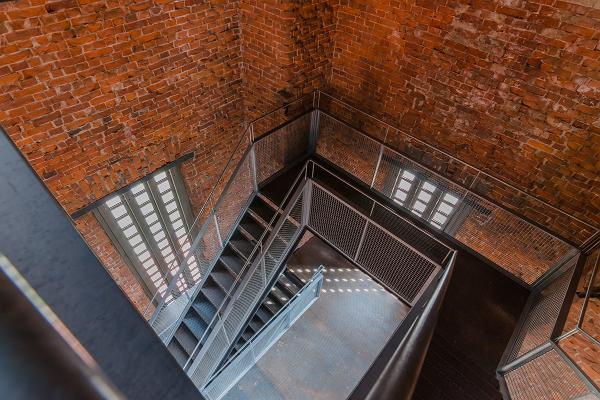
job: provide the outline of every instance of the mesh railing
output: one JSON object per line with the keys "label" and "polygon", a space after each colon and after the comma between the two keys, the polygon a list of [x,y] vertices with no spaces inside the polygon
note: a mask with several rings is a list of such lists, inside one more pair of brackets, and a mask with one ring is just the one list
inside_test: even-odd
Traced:
{"label": "mesh railing", "polygon": [[[278,270],[287,253],[291,249],[302,230],[304,192],[306,185],[298,186],[293,194],[289,191],[282,203],[281,208],[288,203],[281,217],[275,215],[268,225],[270,229],[266,229],[254,248],[237,280],[227,294],[225,300],[217,311],[209,327],[190,358],[189,363],[188,373],[197,387],[202,388],[216,370],[237,336],[251,312],[259,301]],[[297,181],[305,175],[305,169],[298,176]],[[293,184],[289,190],[293,189],[297,186]],[[190,363],[193,357],[194,361]]]}
{"label": "mesh railing", "polygon": [[551,348],[535,356],[531,360],[508,372],[503,377],[505,383],[506,393],[505,398],[515,400],[586,400],[599,399],[598,395],[581,376],[557,350]]}
{"label": "mesh railing", "polygon": [[[144,313],[145,318],[153,311],[148,321],[163,340],[169,339],[177,322],[195,295],[195,289],[199,288],[207,277],[237,224],[239,219],[255,194],[259,183],[307,154],[309,150],[308,139],[310,135],[310,114],[306,114],[276,129],[253,144],[251,137],[255,132],[256,123],[265,130],[271,122],[273,112],[264,117],[265,121],[258,119],[250,125],[234,148],[231,156],[209,194],[188,232],[190,237],[186,238],[192,245],[182,256],[183,260],[178,266],[176,260],[168,267],[172,274],[167,284],[156,291]],[[192,276],[191,265],[198,266],[200,273]]]}
{"label": "mesh railing", "polygon": [[[223,247],[232,233],[243,211],[252,199],[255,193],[255,185],[252,171],[253,163],[251,149],[249,148],[237,166],[230,180],[223,190],[219,199],[209,213],[207,218],[198,233],[177,272],[169,284],[167,291],[167,297],[163,295],[161,301],[156,308],[152,317],[149,322],[163,340],[167,340],[187,306],[195,296],[195,288],[199,288],[207,277],[220,254]],[[201,273],[195,279],[191,276],[189,265],[196,262]]]}
{"label": "mesh railing", "polygon": [[[426,285],[440,270],[440,265],[415,249],[399,237],[391,233],[373,220],[371,215],[364,215],[342,199],[319,184],[313,182],[308,225],[313,231],[342,253],[362,267],[384,285],[412,306]],[[426,235],[423,231],[418,231],[421,236]],[[450,249],[446,248],[447,252],[444,258],[449,254]],[[392,214],[395,219],[399,217]]]}
{"label": "mesh railing", "polygon": [[564,319],[568,296],[572,296],[579,258],[575,256],[562,265],[559,269],[534,288],[532,292],[503,357],[498,372],[506,399],[521,400],[539,400],[554,399],[559,400],[600,398],[597,390],[554,342],[562,330],[561,324]]}
{"label": "mesh railing", "polygon": [[273,175],[285,167],[292,164],[297,160],[308,154],[309,146],[309,137],[308,133],[310,129],[311,114],[305,114],[289,124],[258,140],[255,145],[257,182],[260,184]]}
{"label": "mesh railing", "polygon": [[562,240],[505,209],[481,197],[470,190],[445,178],[327,114],[319,112],[319,124],[316,145],[316,153],[339,167],[373,189],[391,199],[399,206],[418,218],[424,220],[434,228],[445,233],[474,250],[529,285],[533,284],[576,252],[574,248]]}
{"label": "mesh railing", "polygon": [[323,267],[321,266],[313,276],[254,336],[226,363],[214,376],[202,392],[208,400],[220,400],[268,350],[319,297],[323,280]]}

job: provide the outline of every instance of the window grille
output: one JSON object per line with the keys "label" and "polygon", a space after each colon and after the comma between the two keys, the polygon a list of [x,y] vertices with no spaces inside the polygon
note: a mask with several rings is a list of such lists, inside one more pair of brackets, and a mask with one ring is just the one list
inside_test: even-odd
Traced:
{"label": "window grille", "polygon": [[[162,298],[166,291],[168,283],[190,251],[192,240],[190,229],[193,222],[193,216],[184,186],[177,166],[167,170],[156,173],[108,198],[95,211],[96,216],[148,294],[154,293],[158,290]],[[196,282],[200,275],[200,269],[193,255],[188,261],[188,278]],[[178,282],[178,290],[185,291],[185,282]]]}
{"label": "window grille", "polygon": [[393,200],[402,207],[407,209],[415,215],[427,221],[436,228],[443,229],[450,217],[457,207],[459,200],[458,195],[449,191],[443,191],[444,187],[439,187],[435,184],[419,177],[417,174],[405,169],[401,169],[398,173],[396,180],[395,189],[393,193]]}

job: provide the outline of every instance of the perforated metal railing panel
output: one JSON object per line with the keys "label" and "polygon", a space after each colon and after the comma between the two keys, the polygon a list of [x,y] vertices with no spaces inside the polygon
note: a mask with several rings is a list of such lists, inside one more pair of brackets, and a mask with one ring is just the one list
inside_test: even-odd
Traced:
{"label": "perforated metal railing panel", "polygon": [[591,394],[589,389],[586,385],[559,354],[553,348],[551,350],[535,358],[518,368],[507,373],[504,377],[507,387],[513,400],[560,400],[583,399],[598,399],[595,395]]}
{"label": "perforated metal railing panel", "polygon": [[256,177],[259,184],[299,158],[307,154],[309,149],[309,134],[311,114],[306,114],[267,136],[257,141],[255,145],[256,165]]}
{"label": "perforated metal railing panel", "polygon": [[450,234],[461,242],[502,267],[528,284],[532,284],[553,266],[558,265],[563,258],[568,254],[572,247],[546,232],[534,226],[475,194],[469,193],[463,200],[461,224]]}
{"label": "perforated metal railing panel", "polygon": [[270,282],[284,259],[286,252],[290,250],[302,227],[298,221],[302,221],[304,191],[307,186],[303,186],[297,197],[290,199],[292,206],[288,208],[289,212],[271,234],[259,256],[248,269],[244,276],[238,292],[225,308],[218,311],[220,320],[215,331],[210,334],[189,371],[192,380],[197,387],[202,388],[216,370],[250,313],[261,298],[268,282]]}
{"label": "perforated metal railing panel", "polygon": [[[388,232],[380,226],[370,221],[349,205],[320,185],[313,182],[308,225],[326,240],[349,258],[353,260],[408,303],[412,304],[426,283],[440,268],[436,263],[421,254],[411,247],[401,239]],[[420,235],[426,234],[419,231]]]}
{"label": "perforated metal railing panel", "polygon": [[381,147],[380,144],[363,134],[332,118],[325,114],[322,114],[319,123],[319,133],[317,141],[316,153],[333,162],[365,183],[370,185],[377,165]]}
{"label": "perforated metal railing panel", "polygon": [[253,173],[253,162],[250,153],[247,153],[239,168],[223,195],[215,211],[216,212],[219,229],[222,238],[226,239],[231,231],[241,212],[254,190]]}
{"label": "perforated metal railing panel", "polygon": [[367,219],[359,214],[339,200],[329,192],[318,185],[314,183],[312,194],[309,221],[309,226],[319,233],[336,247],[349,257],[353,259],[356,255],[361,238]]}
{"label": "perforated metal railing panel", "polygon": [[449,254],[449,248],[442,243],[433,238],[403,218],[394,213],[390,210],[376,203],[371,219],[384,228],[392,234],[400,238],[405,242],[416,250],[426,255],[433,261],[441,265]]}
{"label": "perforated metal railing panel", "polygon": [[377,226],[369,222],[364,240],[358,255],[357,262],[375,277],[392,289],[401,297],[412,304],[416,297],[432,274],[437,270],[436,265],[423,257],[394,237]]}
{"label": "perforated metal railing panel", "polygon": [[567,292],[567,290],[575,268],[575,263],[559,277],[538,293],[532,294],[533,298],[529,309],[521,327],[516,336],[512,350],[508,362],[512,361],[549,341]]}
{"label": "perforated metal railing panel", "polygon": [[[574,248],[562,240],[501,207],[473,193],[471,189],[478,181],[479,173],[476,169],[451,170],[451,165],[435,163],[435,170],[427,168],[329,115],[320,112],[316,151],[318,154],[393,201],[398,205],[435,228],[441,230],[490,260],[526,283],[532,285],[546,273],[562,263],[565,256],[574,253]],[[442,176],[438,171],[452,176],[456,183]],[[426,156],[418,153],[410,155],[418,158]],[[518,211],[518,204],[512,204],[514,212]],[[498,197],[502,193],[490,193]]]}

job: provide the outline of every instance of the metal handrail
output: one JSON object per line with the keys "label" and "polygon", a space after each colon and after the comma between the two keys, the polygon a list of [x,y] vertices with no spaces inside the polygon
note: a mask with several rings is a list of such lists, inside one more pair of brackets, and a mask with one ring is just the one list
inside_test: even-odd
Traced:
{"label": "metal handrail", "polygon": [[[200,218],[204,213],[214,194],[217,188],[221,183],[235,155],[239,150],[245,136],[251,130],[249,125],[244,131],[220,174],[217,180],[213,185],[206,200],[197,214],[193,222],[188,231],[190,235],[199,224]],[[169,272],[178,262],[180,266],[176,274],[172,277],[165,293],[165,298],[157,305],[156,310],[160,310],[166,298],[171,291],[173,291],[175,283],[179,280],[184,269],[183,266],[187,266],[188,260],[192,254],[192,247],[188,252],[188,256],[184,257],[183,261],[179,262],[177,256],[169,265],[167,269]],[[151,306],[154,302],[156,298],[160,293],[160,289],[157,289],[144,310],[143,315],[146,316]],[[225,193],[225,189],[221,193],[219,198],[215,204],[220,200]],[[252,145],[251,140],[248,148]],[[243,162],[243,158],[239,162]]]}
{"label": "metal handrail", "polygon": [[221,373],[252,344],[256,341],[259,336],[266,330],[273,321],[291,307],[291,304],[306,291],[309,286],[323,274],[324,266],[320,265],[317,270],[313,275],[299,291],[291,297],[287,303],[273,315],[269,321],[258,330],[251,339],[247,342],[238,350],[234,356],[227,360],[227,361],[218,371],[213,374],[212,378],[208,381],[207,386]]}
{"label": "metal handrail", "polygon": [[[255,140],[254,126],[259,120],[269,117],[278,111],[286,109],[292,104],[305,99],[308,95],[304,95],[297,98],[291,102],[263,114],[249,122],[240,137],[230,154],[226,163],[212,187],[207,198],[202,205],[188,231],[190,235],[199,225],[201,216],[205,213],[207,207],[213,198],[217,189],[221,184],[236,154],[238,153],[246,135],[249,135],[249,144],[246,150],[252,147]],[[174,283],[178,281],[187,263],[189,256],[193,253],[190,248],[187,258],[183,256],[183,251],[177,250],[175,255],[175,259],[168,265],[167,270],[169,271],[179,263],[179,267],[177,273],[172,277],[165,292],[165,299],[168,295],[166,294],[172,292]],[[157,289],[148,303],[142,314],[145,318],[156,298],[160,295],[160,289]],[[215,203],[212,212],[226,191],[224,189]],[[155,309],[160,311],[160,306],[165,302],[159,302]],[[309,94],[315,98],[317,92],[314,91]],[[181,258],[184,260],[179,262],[177,258]],[[232,174],[230,181],[235,177]],[[295,120],[291,120],[287,122],[292,122]],[[243,156],[240,161],[243,161]],[[206,214],[211,216],[211,213]]]}
{"label": "metal handrail", "polygon": [[[384,143],[387,139],[387,133],[383,142],[363,133],[358,129],[334,116],[327,111],[322,109],[319,104],[321,95],[326,96],[335,101],[384,125],[387,130],[396,130],[407,136],[435,152],[439,153],[477,172],[477,175],[484,175],[498,181],[523,195],[548,207],[568,218],[578,222],[595,231],[594,235],[600,234],[600,228],[583,219],[579,218],[553,205],[542,199],[527,192],[504,180],[484,171],[474,165],[454,156],[446,151],[427,142],[405,130],[394,126],[383,120],[362,110],[357,108],[346,102],[330,94],[317,89],[318,95],[317,109],[331,117],[337,121],[379,143],[383,144],[393,152],[400,153],[392,149]],[[463,187],[465,185],[453,181],[419,162],[403,154],[402,155],[443,179]],[[475,178],[470,185],[470,188],[475,184]],[[498,207],[505,207],[497,203]]]}
{"label": "metal handrail", "polygon": [[[297,176],[281,202],[278,206],[277,212],[273,216],[267,225],[266,229],[264,230],[241,269],[240,272],[227,292],[220,306],[216,311],[207,328],[200,339],[183,367],[184,371],[188,368],[191,360],[196,354],[199,348],[209,333],[213,330],[225,307],[229,305],[229,300],[233,297],[243,279],[246,275],[247,270],[254,262],[255,255],[260,248],[262,252],[263,240],[267,234],[270,234],[272,229],[282,210],[282,206],[287,202],[293,191],[300,179],[306,175],[307,163],[305,165]],[[281,218],[286,218],[286,215],[281,215]]]}
{"label": "metal handrail", "polygon": [[[431,295],[422,297],[421,303],[417,304],[402,323],[400,328],[405,327],[405,331],[401,336],[401,342],[390,352],[382,351],[376,360],[348,398],[348,400],[410,400],[415,389],[440,312],[453,272],[457,254],[454,250]],[[392,339],[388,344],[392,343]]]}
{"label": "metal handrail", "polygon": [[[342,182],[356,191],[363,197],[389,212],[406,223],[418,230],[442,246],[448,249],[448,254],[450,254],[452,250],[449,246],[425,230],[418,226],[409,219],[403,216],[393,209],[380,201],[377,200],[372,196],[359,189],[356,185],[341,177],[327,167],[314,160],[310,160],[307,162],[318,166],[329,174],[333,176],[338,180]],[[363,214],[353,206],[344,201],[330,191],[324,188],[327,191],[332,195],[358,212]],[[410,247],[415,251],[432,262],[437,265],[438,263],[429,259],[429,257],[423,254],[411,246],[407,244]],[[368,215],[369,220],[373,215],[374,207],[373,206]],[[314,167],[310,178],[314,180]],[[380,228],[386,231],[388,230],[382,227]]]}

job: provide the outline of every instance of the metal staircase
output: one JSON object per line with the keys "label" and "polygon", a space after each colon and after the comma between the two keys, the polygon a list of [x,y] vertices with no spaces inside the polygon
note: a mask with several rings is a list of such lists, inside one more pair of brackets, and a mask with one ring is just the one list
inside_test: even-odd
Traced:
{"label": "metal staircase", "polygon": [[279,277],[275,284],[267,294],[265,298],[250,320],[239,339],[236,343],[227,359],[233,356],[248,342],[258,333],[260,329],[272,319],[278,311],[284,307],[290,300],[305,284],[292,272],[287,267]]}
{"label": "metal staircase", "polygon": [[[265,237],[264,233],[268,230],[269,221],[275,216],[276,212],[264,197],[258,195],[253,200],[230,239],[224,248],[215,265],[208,275],[191,304],[168,343],[167,347],[182,367],[186,367],[194,361],[195,355],[202,347],[204,340],[208,337],[209,329],[217,312],[227,300],[227,295],[237,280],[240,280],[244,273],[243,268],[248,261],[258,241]],[[266,312],[272,309],[274,305],[265,305],[264,310]],[[273,295],[270,302],[278,301]]]}

